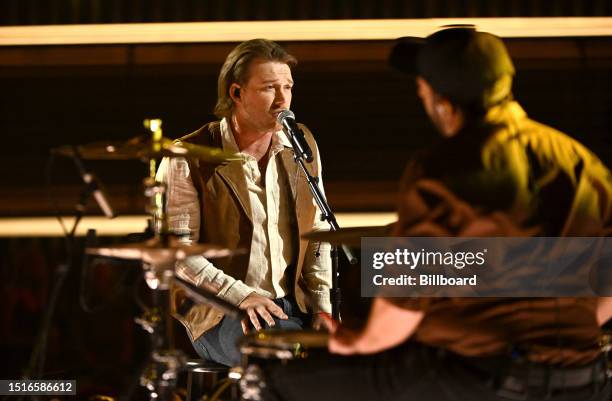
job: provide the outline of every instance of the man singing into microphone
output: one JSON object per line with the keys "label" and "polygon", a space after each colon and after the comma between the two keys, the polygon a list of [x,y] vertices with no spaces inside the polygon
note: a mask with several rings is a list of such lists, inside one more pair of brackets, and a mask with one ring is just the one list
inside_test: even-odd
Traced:
{"label": "man singing into microphone", "polygon": [[[214,112],[222,120],[211,122],[185,137],[181,141],[240,153],[244,159],[220,165],[176,158],[162,161],[158,177],[168,184],[167,201],[170,229],[188,241],[212,243],[232,249],[244,248],[247,252],[228,259],[207,260],[198,256],[189,258],[177,265],[177,274],[197,284],[214,288],[218,296],[246,311],[248,318],[242,321],[231,319],[205,305],[190,305],[179,292],[173,292],[175,315],[184,324],[196,350],[203,358],[231,366],[239,363],[240,355],[235,341],[251,329],[275,328],[289,330],[301,329],[312,323],[315,327],[319,325],[320,312],[330,312],[329,290],[331,279],[329,245],[299,239],[302,233],[315,229],[326,229],[326,223],[322,222],[306,181],[294,160],[292,144],[277,120],[279,113],[290,108],[293,83],[291,68],[297,64],[296,59],[274,42],[260,38],[240,43],[226,58],[218,79],[218,97]],[[314,159],[308,166],[312,175],[321,176],[321,165],[316,142],[308,129],[299,123]]]}

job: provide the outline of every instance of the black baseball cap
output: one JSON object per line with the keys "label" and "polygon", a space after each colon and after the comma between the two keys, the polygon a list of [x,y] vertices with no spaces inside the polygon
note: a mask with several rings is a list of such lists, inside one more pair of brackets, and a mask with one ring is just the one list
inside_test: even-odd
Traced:
{"label": "black baseball cap", "polygon": [[389,62],[392,67],[411,75],[418,75],[424,78],[436,92],[447,97],[452,101],[461,105],[475,105],[486,109],[506,99],[511,93],[512,80],[515,70],[512,61],[502,40],[493,34],[477,31],[474,26],[446,27],[425,38],[405,37],[398,39],[390,54]]}

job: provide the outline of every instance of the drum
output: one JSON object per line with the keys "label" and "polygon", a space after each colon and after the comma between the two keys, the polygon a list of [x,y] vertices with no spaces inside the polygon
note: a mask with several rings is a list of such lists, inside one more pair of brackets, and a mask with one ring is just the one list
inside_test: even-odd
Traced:
{"label": "drum", "polygon": [[224,365],[209,361],[198,359],[191,359],[186,362],[185,370],[187,374],[186,383],[186,393],[184,396],[184,401],[196,401],[204,398],[209,399],[207,395],[215,392],[228,374],[229,368]]}
{"label": "drum", "polygon": [[264,368],[266,364],[275,363],[284,363],[289,360],[302,359],[307,358],[310,352],[326,350],[328,341],[328,333],[319,331],[302,331],[298,330],[292,331],[276,330],[278,331],[261,331],[247,335],[239,341],[239,347],[243,357],[242,370],[240,380],[240,389],[243,400],[254,401],[263,401],[262,393],[265,386]]}

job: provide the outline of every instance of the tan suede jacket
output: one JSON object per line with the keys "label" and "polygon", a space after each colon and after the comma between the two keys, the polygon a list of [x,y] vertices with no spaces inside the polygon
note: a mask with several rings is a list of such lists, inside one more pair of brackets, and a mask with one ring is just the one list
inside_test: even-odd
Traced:
{"label": "tan suede jacket", "polygon": [[[199,242],[216,244],[230,249],[242,248],[248,251],[227,259],[214,259],[214,267],[237,280],[244,281],[249,267],[249,252],[253,230],[248,190],[241,161],[234,161],[217,165],[189,160],[189,170],[200,204],[200,223]],[[292,264],[295,270],[293,277],[293,293],[300,308],[304,312],[330,311],[329,290],[331,279],[328,244],[311,243],[300,238],[301,234],[322,226],[317,223],[318,212],[305,178],[293,159],[293,149],[285,148],[275,157],[280,157],[282,161],[279,174],[285,174],[290,187],[290,192],[294,206],[290,212],[295,215],[293,240],[296,258]],[[175,288],[172,292],[173,314],[186,328],[191,338],[196,339],[221,321],[223,313],[206,305],[195,305],[183,295],[182,290]],[[207,124],[196,131],[180,139],[180,141],[204,146],[222,148],[220,125],[218,121]],[[318,150],[313,136],[305,126],[300,125],[313,152],[314,161],[307,166],[312,175],[318,176],[320,172]],[[228,301],[238,304],[241,300],[229,298]]]}

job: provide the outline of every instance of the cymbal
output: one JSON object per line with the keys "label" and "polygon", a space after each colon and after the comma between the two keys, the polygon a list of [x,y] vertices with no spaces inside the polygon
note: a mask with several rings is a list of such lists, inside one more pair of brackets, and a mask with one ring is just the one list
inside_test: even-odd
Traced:
{"label": "cymbal", "polygon": [[313,231],[303,234],[302,238],[314,241],[320,241],[335,244],[341,244],[353,247],[361,247],[361,237],[388,237],[391,225],[386,225],[384,226],[368,226],[344,228],[334,231]]}
{"label": "cymbal", "polygon": [[284,360],[304,358],[307,354],[307,349],[326,348],[328,342],[329,336],[328,332],[309,330],[265,330],[248,334],[238,340],[239,347],[242,354],[266,359],[270,358]]}
{"label": "cymbal", "polygon": [[326,347],[330,334],[324,331],[306,330],[263,330],[245,335],[242,341],[242,344],[263,345],[274,345],[282,347],[289,347],[297,343],[311,347]]}
{"label": "cymbal", "polygon": [[[126,141],[99,141],[83,145],[75,146],[80,157],[87,160],[125,160],[138,159],[142,160],[157,159],[164,157],[189,157],[212,163],[221,163],[234,160],[242,160],[241,156],[237,154],[224,151],[218,148],[208,147],[186,143],[175,142],[167,138],[162,138],[158,145],[153,143],[148,137],[143,136],[139,136]],[[74,153],[74,148],[71,146],[62,146],[54,149],[54,152],[61,155],[71,157]]]}
{"label": "cymbal", "polygon": [[197,244],[187,245],[180,242],[177,238],[171,237],[168,245],[163,245],[158,238],[153,238],[143,242],[116,245],[108,247],[91,247],[86,249],[86,254],[118,258],[120,259],[141,260],[148,263],[159,264],[167,264],[178,260],[182,260],[189,256],[200,255],[208,259],[222,258],[245,252],[240,249],[236,250],[232,250],[211,244]]}

